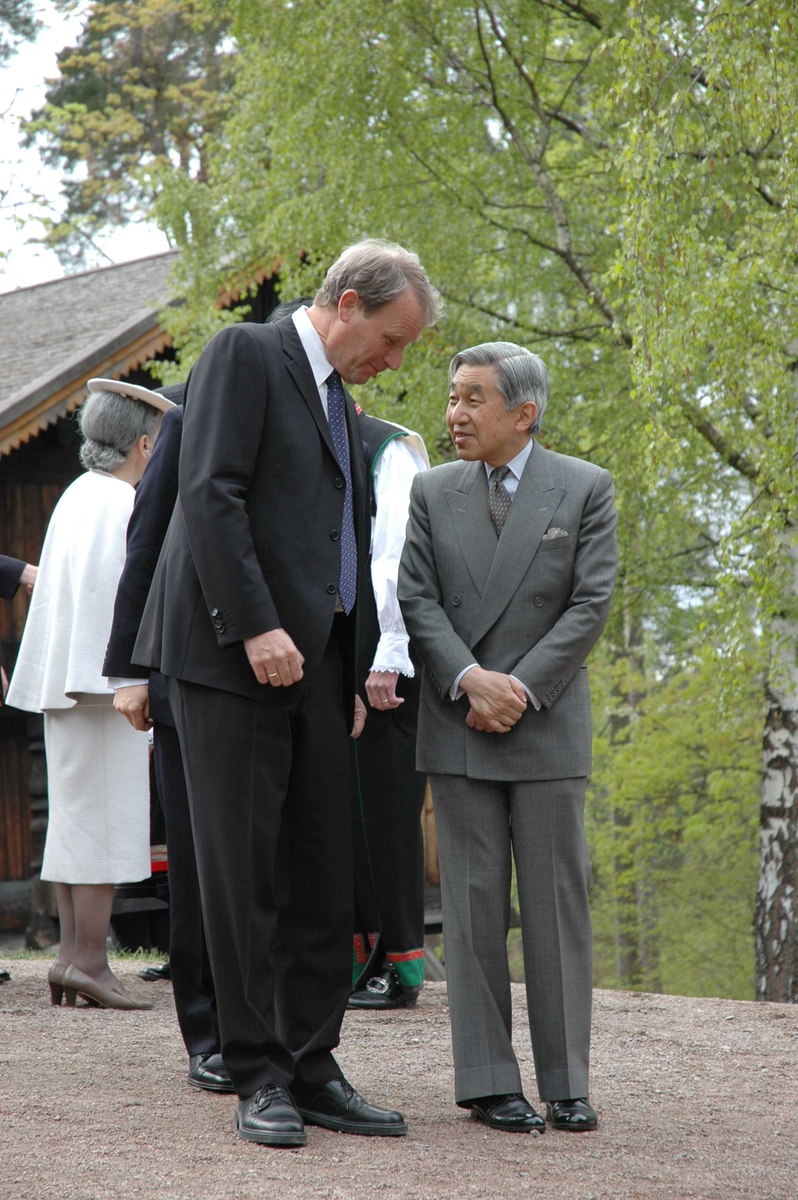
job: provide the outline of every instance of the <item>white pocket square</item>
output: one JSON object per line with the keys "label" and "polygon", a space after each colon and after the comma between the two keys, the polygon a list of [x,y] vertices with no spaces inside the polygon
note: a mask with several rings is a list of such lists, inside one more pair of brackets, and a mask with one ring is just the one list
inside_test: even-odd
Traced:
{"label": "white pocket square", "polygon": [[557,538],[565,537],[569,536],[568,531],[555,527],[551,527],[543,536],[541,540],[551,540]]}

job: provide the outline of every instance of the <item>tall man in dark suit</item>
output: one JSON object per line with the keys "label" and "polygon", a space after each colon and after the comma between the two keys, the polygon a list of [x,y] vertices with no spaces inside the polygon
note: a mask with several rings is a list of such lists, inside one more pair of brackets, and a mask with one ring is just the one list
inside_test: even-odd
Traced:
{"label": "tall man in dark suit", "polygon": [[455,1101],[489,1126],[509,1131],[544,1131],[545,1123],[524,1097],[511,1039],[511,998],[506,948],[512,855],[516,863],[530,1028],[539,1090],[554,1128],[572,1131],[594,1130],[598,1119],[587,1098],[592,985],[588,862],[583,820],[586,780],[591,764],[590,695],[585,661],[607,619],[616,570],[615,513],[610,474],[593,464],[547,451],[534,440],[548,397],[548,377],[540,358],[511,343],[489,343],[459,353],[451,362],[447,421],[459,460],[417,476],[412,487],[408,533],[399,572],[399,596],[408,631],[424,662],[416,765],[430,774],[440,855],[445,951],[455,1067]]}
{"label": "tall man in dark suit", "polygon": [[132,664],[132,654],[155,568],[177,499],[179,458],[182,432],[184,383],[157,389],[177,404],[163,418],[149,464],[139,485],[127,533],[127,554],[117,593],[112,627],[103,670],[115,692],[115,705],[137,730],[153,729],[154,759],[159,796],[165,817],[169,873],[170,909],[170,971],[179,1025],[189,1057],[189,1083],[207,1090],[231,1092],[233,1087],[222,1061],[211,971],[205,942],[185,780],[178,736],[163,674]]}
{"label": "tall man in dark suit", "polygon": [[364,708],[355,695],[355,611],[368,548],[364,469],[355,411],[341,381],[360,384],[387,368],[398,370],[406,346],[437,318],[440,303],[416,257],[398,246],[369,240],[347,249],[331,268],[312,306],[272,325],[238,324],[217,334],[200,357],[187,383],[179,479],[179,496],[145,611],[133,659],[165,673],[184,758],[208,947],[215,984],[224,1063],[239,1095],[235,1126],[244,1139],[275,1145],[303,1145],[304,1121],[351,1133],[397,1135],[407,1130],[401,1114],[369,1106],[343,1078],[333,1056],[349,992],[349,953],[352,925],[352,846],[347,735],[362,728]]}

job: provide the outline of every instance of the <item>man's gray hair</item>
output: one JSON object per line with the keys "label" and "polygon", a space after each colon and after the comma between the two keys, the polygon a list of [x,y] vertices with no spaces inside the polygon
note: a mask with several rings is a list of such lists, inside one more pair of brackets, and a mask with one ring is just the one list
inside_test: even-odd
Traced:
{"label": "man's gray hair", "polygon": [[329,269],[313,303],[322,308],[337,305],[342,295],[350,289],[357,292],[363,309],[367,315],[412,290],[423,309],[425,326],[435,325],[443,313],[442,297],[429,280],[417,254],[397,244],[380,239],[368,238],[347,247]]}
{"label": "man's gray hair", "polygon": [[87,470],[113,471],[124,463],[130,450],[144,434],[154,437],[163,414],[146,402],[115,393],[99,391],[90,393],[77,415],[79,427],[84,439],[79,452],[80,461]]}
{"label": "man's gray hair", "polygon": [[536,404],[536,417],[530,432],[539,433],[542,419],[549,396],[549,381],[546,367],[539,356],[516,344],[505,342],[488,342],[459,352],[451,361],[449,369],[449,379],[450,385],[459,366],[489,366],[495,368],[498,388],[504,399],[507,410],[511,410],[530,400]]}

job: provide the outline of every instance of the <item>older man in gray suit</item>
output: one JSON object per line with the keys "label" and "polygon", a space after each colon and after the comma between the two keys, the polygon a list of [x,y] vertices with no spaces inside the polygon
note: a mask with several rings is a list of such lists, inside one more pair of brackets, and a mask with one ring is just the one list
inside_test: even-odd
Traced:
{"label": "older man in gray suit", "polygon": [[412,489],[408,533],[399,576],[399,596],[408,631],[424,662],[416,765],[431,778],[440,853],[445,947],[458,1105],[494,1129],[543,1133],[545,1122],[525,1098],[511,1039],[511,999],[506,947],[510,903],[511,852],[516,862],[530,1028],[539,1090],[554,1128],[572,1131],[596,1129],[597,1117],[589,1103],[588,1074],[592,988],[588,858],[584,830],[585,788],[591,765],[590,695],[585,661],[607,619],[616,570],[615,514],[612,481],[606,469],[549,451],[535,441],[549,392],[545,365],[521,346],[502,342],[480,345],[457,354],[451,364],[447,423],[460,460],[416,477]]}

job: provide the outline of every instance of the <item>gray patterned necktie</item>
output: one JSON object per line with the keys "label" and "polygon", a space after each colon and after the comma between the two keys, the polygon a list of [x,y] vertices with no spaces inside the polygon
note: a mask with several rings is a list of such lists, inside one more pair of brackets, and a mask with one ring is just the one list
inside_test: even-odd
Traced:
{"label": "gray patterned necktie", "polygon": [[507,465],[492,469],[490,477],[489,498],[489,508],[491,519],[497,534],[500,537],[508,513],[511,505],[512,499],[503,482],[510,469]]}

